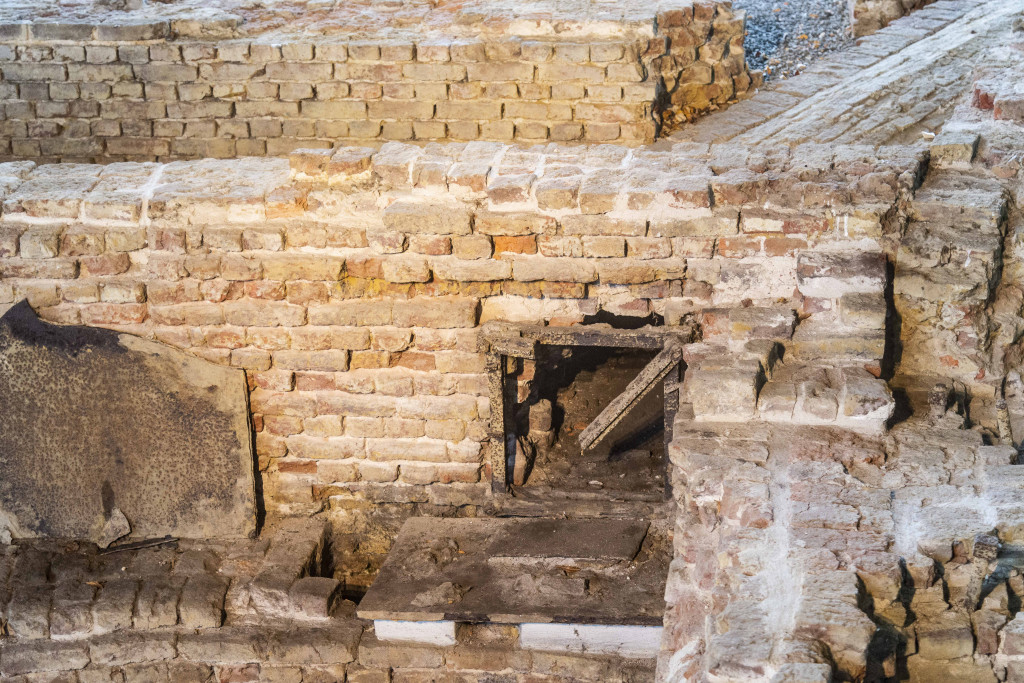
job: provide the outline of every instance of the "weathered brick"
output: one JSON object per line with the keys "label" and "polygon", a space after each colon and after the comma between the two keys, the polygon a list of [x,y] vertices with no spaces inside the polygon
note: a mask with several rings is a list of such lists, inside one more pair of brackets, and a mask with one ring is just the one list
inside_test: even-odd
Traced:
{"label": "weathered brick", "polygon": [[436,277],[443,279],[462,281],[493,281],[507,279],[511,275],[512,267],[509,261],[485,259],[473,259],[467,260],[455,258],[434,258],[431,263]]}
{"label": "weathered brick", "polygon": [[302,351],[280,350],[273,353],[273,363],[276,368],[296,371],[344,371],[348,369],[348,352],[343,350],[318,350]]}
{"label": "weathered brick", "polygon": [[400,327],[456,328],[476,326],[479,304],[476,298],[446,296],[426,299],[417,298],[394,302],[393,315],[393,323]]}
{"label": "weathered brick", "polygon": [[392,323],[392,316],[393,302],[389,300],[370,301],[366,300],[350,300],[337,302],[320,306],[314,306],[309,308],[309,323],[315,325],[337,325],[346,326],[387,325]]}
{"label": "weathered brick", "polygon": [[282,254],[271,256],[261,258],[264,276],[268,279],[278,281],[303,280],[320,280],[333,281],[339,279],[344,265],[344,259],[330,256],[319,256],[314,259],[301,254]]}
{"label": "weathered brick", "polygon": [[393,203],[385,209],[383,220],[387,227],[398,232],[409,233],[425,233],[445,235],[458,234],[468,234],[471,229],[471,215],[462,205],[420,202],[401,200]]}
{"label": "weathered brick", "polygon": [[535,281],[570,282],[593,282],[598,278],[594,265],[586,261],[567,258],[552,258],[541,256],[521,256],[513,259],[513,272],[515,280],[528,282]]}
{"label": "weathered brick", "polygon": [[225,320],[230,324],[236,325],[283,326],[295,326],[305,324],[306,311],[304,307],[276,301],[239,301],[227,302],[223,304]]}
{"label": "weathered brick", "polygon": [[611,218],[601,215],[569,215],[562,218],[561,223],[564,235],[583,235],[632,236],[641,237],[647,234],[647,221],[636,219],[623,219]]}
{"label": "weathered brick", "polygon": [[553,234],[557,228],[557,224],[554,218],[534,213],[522,212],[513,212],[505,213],[481,211],[476,214],[474,221],[474,228],[476,232],[488,235],[518,235],[541,234]]}

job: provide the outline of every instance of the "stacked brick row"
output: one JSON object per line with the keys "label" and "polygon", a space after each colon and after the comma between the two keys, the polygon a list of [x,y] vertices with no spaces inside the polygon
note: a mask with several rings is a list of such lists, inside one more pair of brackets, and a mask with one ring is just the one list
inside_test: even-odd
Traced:
{"label": "stacked brick row", "polygon": [[685,4],[658,17],[659,32],[631,30],[595,37],[491,37],[403,40],[392,38],[347,42],[328,36],[317,41],[274,43],[257,38],[199,42],[175,36],[166,22],[140,25],[12,24],[0,26],[0,158],[94,161],[282,155],[298,147],[330,147],[337,141],[428,140],[579,141],[638,144],[654,140],[666,101],[698,111],[732,100],[751,86],[743,58],[744,19],[725,4]]}
{"label": "stacked brick row", "polygon": [[452,496],[479,502],[489,486],[482,446],[489,438],[486,374],[475,328],[490,319],[576,324],[601,311],[626,316],[664,315],[669,323],[705,307],[792,301],[792,307],[820,312],[831,300],[796,295],[800,255],[858,249],[881,238],[885,212],[920,160],[888,150],[806,148],[775,153],[778,171],[766,172],[765,157],[740,148],[683,146],[669,152],[639,152],[608,146],[528,150],[494,143],[473,143],[427,149],[392,142],[377,152],[361,148],[298,154],[292,160],[259,159],[96,166],[13,163],[0,167],[5,197],[0,225],[0,303],[25,297],[46,319],[120,329],[163,341],[249,372],[259,454],[271,507],[302,506],[344,490],[400,501]]}

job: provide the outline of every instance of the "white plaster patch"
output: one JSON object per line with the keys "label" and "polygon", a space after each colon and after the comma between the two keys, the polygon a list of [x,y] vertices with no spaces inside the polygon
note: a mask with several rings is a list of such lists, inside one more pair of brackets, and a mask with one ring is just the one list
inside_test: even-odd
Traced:
{"label": "white plaster patch", "polygon": [[413,642],[441,646],[456,645],[456,625],[454,621],[411,621],[389,620],[374,620],[374,627],[376,635],[379,640],[388,641]]}
{"label": "white plaster patch", "polygon": [[520,625],[520,641],[522,649],[585,652],[604,654],[611,654],[635,658],[655,658],[659,651],[663,628],[659,626],[570,624],[540,623],[525,623]]}

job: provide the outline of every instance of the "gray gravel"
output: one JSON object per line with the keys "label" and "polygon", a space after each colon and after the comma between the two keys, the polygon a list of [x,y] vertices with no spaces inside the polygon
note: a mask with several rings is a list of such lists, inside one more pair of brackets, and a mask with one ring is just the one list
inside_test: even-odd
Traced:
{"label": "gray gravel", "polygon": [[767,81],[796,75],[822,55],[853,45],[846,0],[792,0],[785,2],[778,0],[733,0],[733,7],[747,12],[747,34],[745,42],[746,60],[751,69],[763,71]]}

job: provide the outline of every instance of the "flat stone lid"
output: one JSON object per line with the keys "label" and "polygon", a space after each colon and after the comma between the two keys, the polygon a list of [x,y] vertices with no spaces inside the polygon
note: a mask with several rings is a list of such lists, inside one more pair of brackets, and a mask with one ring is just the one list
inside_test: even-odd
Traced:
{"label": "flat stone lid", "polygon": [[[51,324],[38,319],[27,303],[21,301],[0,318],[0,536],[7,532],[15,538],[62,538],[135,541],[163,537],[222,539],[247,537],[256,527],[254,461],[244,371],[217,365],[161,343],[103,329]],[[117,519],[123,520],[111,538],[107,529]]]}
{"label": "flat stone lid", "polygon": [[358,607],[358,616],[372,620],[493,622],[504,623],[550,622],[604,624],[661,625],[671,545],[667,538],[652,530],[649,522],[635,519],[474,518],[462,519],[411,518],[404,524],[378,576]]}

